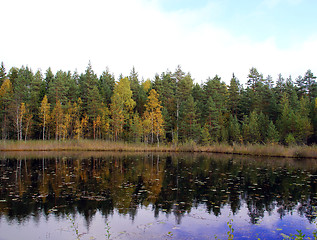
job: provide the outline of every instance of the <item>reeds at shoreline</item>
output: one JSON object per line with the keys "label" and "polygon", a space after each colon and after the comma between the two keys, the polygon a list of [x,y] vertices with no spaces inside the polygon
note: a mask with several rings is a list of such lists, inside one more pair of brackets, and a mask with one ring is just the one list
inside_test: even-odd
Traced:
{"label": "reeds at shoreline", "polygon": [[216,143],[208,146],[200,146],[193,143],[187,143],[176,145],[166,145],[156,146],[143,143],[136,143],[114,142],[98,140],[78,140],[56,141],[51,141],[32,140],[28,141],[0,141],[0,151],[97,151],[130,152],[202,152],[236,154],[243,155],[260,156],[283,157],[310,158],[317,158],[317,146],[305,146],[307,145],[299,146],[265,145],[256,144],[240,145],[232,145],[220,143]]}
{"label": "reeds at shoreline", "polygon": [[272,145],[249,144],[245,145],[232,145],[221,143],[216,143],[212,145],[204,146],[197,145],[191,142],[177,145],[163,145],[159,146],[142,143],[135,143],[115,142],[99,140],[75,140],[57,141],[49,140],[51,141],[32,140],[28,141],[0,141],[0,151],[97,151],[130,152],[195,152],[218,153],[235,154],[244,155],[259,156],[303,158],[317,158],[317,145],[309,146],[303,145],[285,146],[276,144]]}

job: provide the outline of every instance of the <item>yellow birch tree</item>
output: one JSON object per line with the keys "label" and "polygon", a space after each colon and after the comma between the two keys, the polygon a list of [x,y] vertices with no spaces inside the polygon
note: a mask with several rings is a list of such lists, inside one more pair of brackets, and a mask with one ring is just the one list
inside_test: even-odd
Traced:
{"label": "yellow birch tree", "polygon": [[54,108],[52,113],[54,121],[55,127],[55,140],[61,140],[62,133],[63,127],[63,111],[62,106],[60,101],[58,100]]}
{"label": "yellow birch tree", "polygon": [[82,102],[81,98],[78,98],[77,102],[75,102],[73,103],[72,116],[73,124],[74,138],[79,140],[82,134],[82,130],[80,116],[82,106],[83,102]]}
{"label": "yellow birch tree", "polygon": [[150,122],[151,136],[151,142],[153,145],[154,139],[154,135],[156,135],[158,146],[159,144],[159,136],[163,134],[164,129],[163,128],[163,118],[161,110],[162,108],[161,103],[159,100],[159,94],[153,89],[152,89],[149,94],[147,101],[145,105],[146,109],[144,114],[144,118],[145,122],[146,120]]}
{"label": "yellow birch tree", "polygon": [[118,82],[116,84],[114,90],[114,92],[111,98],[111,103],[110,108],[112,119],[112,127],[114,136],[113,136],[115,141],[117,140],[119,135],[123,132],[123,128],[124,124],[129,122],[129,119],[136,104],[134,100],[132,98],[132,92],[130,86],[130,82],[128,78],[126,77],[127,78],[123,78]]}
{"label": "yellow birch tree", "polygon": [[50,104],[48,103],[48,99],[46,95],[45,95],[41,103],[40,110],[40,116],[39,116],[41,120],[41,124],[43,127],[43,140],[45,140],[45,135],[47,123],[49,121],[50,113]]}

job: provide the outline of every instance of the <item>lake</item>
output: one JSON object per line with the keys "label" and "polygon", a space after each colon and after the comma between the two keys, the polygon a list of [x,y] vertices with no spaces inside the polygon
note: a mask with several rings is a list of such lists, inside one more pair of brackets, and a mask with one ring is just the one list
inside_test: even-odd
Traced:
{"label": "lake", "polygon": [[312,159],[248,158],[239,156],[210,154],[168,154],[144,153],[140,154],[89,152],[26,152],[1,152],[0,157],[0,240],[19,239],[173,239],[228,239],[227,233],[232,225],[234,239],[283,239],[284,234],[296,234],[298,229],[311,238],[316,229],[317,181],[317,161]]}

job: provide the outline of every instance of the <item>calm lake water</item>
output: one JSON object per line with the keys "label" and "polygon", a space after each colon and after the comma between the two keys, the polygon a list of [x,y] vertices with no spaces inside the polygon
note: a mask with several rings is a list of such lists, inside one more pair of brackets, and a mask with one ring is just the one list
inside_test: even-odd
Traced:
{"label": "calm lake water", "polygon": [[202,154],[142,154],[81,152],[77,153],[34,153],[0,153],[0,240],[17,239],[137,239],[216,239],[227,239],[228,222],[232,221],[235,239],[283,239],[283,234],[296,234],[296,228],[311,237],[316,229],[317,181],[317,160],[254,158],[246,158],[228,155]]}

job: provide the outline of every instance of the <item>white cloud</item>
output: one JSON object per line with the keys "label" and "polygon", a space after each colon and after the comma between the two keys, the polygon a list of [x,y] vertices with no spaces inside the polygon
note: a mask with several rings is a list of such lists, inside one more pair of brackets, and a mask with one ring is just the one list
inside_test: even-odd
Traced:
{"label": "white cloud", "polygon": [[303,1],[301,0],[263,0],[262,5],[270,8],[276,7],[277,5],[282,4],[297,5]]}
{"label": "white cloud", "polygon": [[83,72],[90,60],[95,71],[99,74],[109,66],[110,70],[118,77],[121,72],[127,76],[134,65],[142,78],[153,78],[155,73],[160,73],[169,69],[173,71],[179,63],[185,71],[190,71],[197,82],[205,81],[208,76],[220,75],[228,84],[233,72],[244,82],[250,68],[254,66],[265,75],[270,74],[275,78],[279,72],[287,76],[292,73],[294,79],[299,73],[304,74],[314,61],[316,54],[316,48],[317,38],[310,39],[295,49],[285,50],[279,50],[274,41],[274,37],[258,42],[252,42],[247,36],[239,37],[206,21],[208,14],[220,11],[219,6],[209,4],[208,11],[204,9],[189,10],[165,13],[161,11],[155,1],[132,0],[103,1],[99,0],[85,1],[64,0],[48,1],[37,0],[25,1],[12,0],[4,2],[4,14],[0,16],[1,22],[5,22],[3,29],[6,33],[6,37],[1,37],[0,52],[6,67],[28,65],[34,70],[41,67],[44,72],[50,65],[54,71],[61,69]]}

